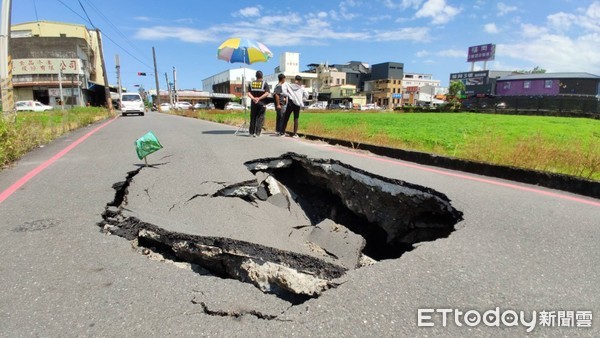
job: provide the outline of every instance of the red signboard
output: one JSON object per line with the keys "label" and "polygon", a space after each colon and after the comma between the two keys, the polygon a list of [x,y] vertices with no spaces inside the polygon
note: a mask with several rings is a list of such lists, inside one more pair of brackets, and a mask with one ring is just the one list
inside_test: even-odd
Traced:
{"label": "red signboard", "polygon": [[407,86],[405,92],[408,93],[414,93],[419,91],[419,87],[417,86]]}

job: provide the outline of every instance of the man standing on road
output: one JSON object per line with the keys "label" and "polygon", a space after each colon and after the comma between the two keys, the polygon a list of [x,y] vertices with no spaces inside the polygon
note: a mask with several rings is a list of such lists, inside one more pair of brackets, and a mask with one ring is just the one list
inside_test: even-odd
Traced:
{"label": "man standing on road", "polygon": [[251,108],[250,117],[249,134],[253,137],[260,137],[264,122],[266,107],[265,100],[269,93],[269,85],[263,79],[263,75],[262,71],[256,71],[256,80],[251,82],[248,87],[248,96],[251,100]]}
{"label": "man standing on road", "polygon": [[279,82],[277,84],[274,88],[274,97],[276,112],[276,136],[284,136],[285,130],[283,127],[284,114],[285,114],[287,102],[287,96],[282,93],[283,88],[282,88],[285,83],[285,78],[286,78],[284,74],[279,74],[278,77]]}
{"label": "man standing on road", "polygon": [[289,119],[293,111],[294,114],[294,126],[293,133],[292,137],[298,138],[297,132],[298,128],[298,123],[300,111],[301,108],[304,107],[304,101],[308,99],[308,93],[302,84],[302,77],[299,75],[295,75],[295,83],[289,84],[284,84],[282,90],[283,94],[287,95],[288,99],[288,103],[286,109],[284,118],[282,131],[285,133]]}

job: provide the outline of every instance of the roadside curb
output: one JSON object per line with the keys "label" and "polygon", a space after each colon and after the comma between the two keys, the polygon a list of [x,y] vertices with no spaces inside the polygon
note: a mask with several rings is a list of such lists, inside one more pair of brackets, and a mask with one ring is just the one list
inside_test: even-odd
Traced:
{"label": "roadside curb", "polygon": [[407,161],[444,168],[515,181],[573,193],[590,197],[600,199],[600,182],[588,180],[567,175],[550,173],[507,166],[489,164],[485,163],[440,156],[426,153],[385,147],[336,139],[326,138],[312,135],[300,134],[307,139],[321,141],[333,145],[338,145],[354,149],[368,151],[374,154]]}

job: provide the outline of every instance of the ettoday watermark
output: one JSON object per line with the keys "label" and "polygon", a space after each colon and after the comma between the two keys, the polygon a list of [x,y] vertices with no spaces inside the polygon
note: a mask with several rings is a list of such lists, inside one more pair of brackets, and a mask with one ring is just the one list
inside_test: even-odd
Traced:
{"label": "ettoday watermark", "polygon": [[592,326],[592,310],[546,310],[525,312],[527,311],[501,310],[498,306],[496,308],[481,312],[477,310],[464,310],[447,308],[431,309],[418,309],[417,318],[417,325],[420,327],[432,327],[440,324],[440,319],[442,328],[448,326],[451,321],[458,327],[466,326],[471,327],[482,325],[490,327],[511,327],[522,326],[526,328],[526,332],[532,332],[537,326],[550,327],[574,327],[583,328]]}

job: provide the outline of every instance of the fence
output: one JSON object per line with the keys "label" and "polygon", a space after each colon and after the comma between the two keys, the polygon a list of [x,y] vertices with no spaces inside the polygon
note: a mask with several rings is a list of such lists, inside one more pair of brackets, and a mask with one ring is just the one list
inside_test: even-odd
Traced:
{"label": "fence", "polygon": [[462,104],[463,110],[513,114],[534,115],[563,116],[586,117],[600,118],[600,101],[597,97],[583,96],[560,96],[556,97],[542,96],[514,96],[510,97],[492,97],[472,98],[463,100]]}

